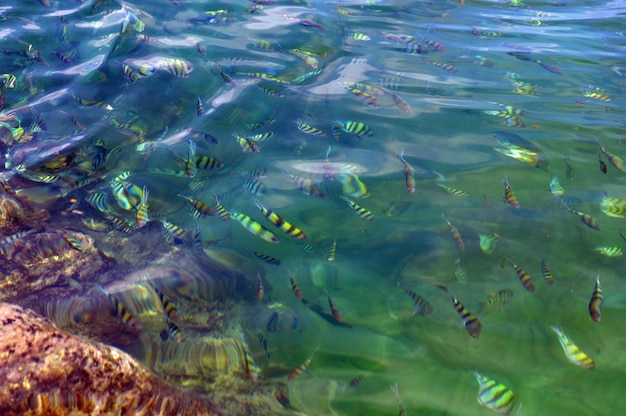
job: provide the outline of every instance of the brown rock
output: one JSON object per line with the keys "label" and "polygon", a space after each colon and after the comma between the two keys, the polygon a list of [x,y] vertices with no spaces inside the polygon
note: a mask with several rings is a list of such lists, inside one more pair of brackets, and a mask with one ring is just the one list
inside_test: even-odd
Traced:
{"label": "brown rock", "polygon": [[7,416],[14,415],[116,415],[125,414],[140,415],[149,414],[172,415],[219,415],[212,403],[183,390],[170,386],[145,369],[128,355],[116,349],[68,334],[56,328],[48,321],[30,310],[0,302],[0,363],[0,414]]}

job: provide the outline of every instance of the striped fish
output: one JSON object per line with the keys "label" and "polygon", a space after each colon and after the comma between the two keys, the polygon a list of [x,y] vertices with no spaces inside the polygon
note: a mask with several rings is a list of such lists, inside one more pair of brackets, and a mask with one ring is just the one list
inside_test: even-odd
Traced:
{"label": "striped fish", "polygon": [[285,173],[291,178],[298,189],[302,192],[308,195],[315,196],[322,198],[325,198],[326,196],[315,182],[308,178],[305,178],[291,174],[288,170],[285,169]]}
{"label": "striped fish", "polygon": [[365,123],[348,120],[342,121],[344,120],[334,119],[332,124],[347,133],[351,133],[356,135],[360,141],[364,136],[372,136],[373,132],[371,128]]}
{"label": "striped fish", "polygon": [[256,153],[260,152],[260,150],[254,141],[238,135],[236,132],[231,133],[235,138],[239,144],[241,148],[244,153]]}
{"label": "striped fish", "polygon": [[461,304],[450,290],[446,286],[440,285],[435,285],[440,289],[448,293],[457,312],[462,318],[464,322],[465,327],[470,336],[475,338],[479,338],[480,332],[482,328],[482,323],[474,316]]}
{"label": "striped fish", "polygon": [[490,312],[494,312],[500,310],[513,296],[513,292],[508,289],[502,289],[495,293],[491,292],[487,292],[488,299],[485,307],[485,311]]}
{"label": "striped fish", "polygon": [[214,170],[222,168],[225,165],[221,161],[211,156],[204,155],[202,156],[197,156],[196,160],[196,164],[197,168],[207,170]]}
{"label": "striped fish", "polygon": [[370,222],[374,220],[375,218],[373,213],[357,204],[347,196],[345,195],[344,195],[340,197],[345,200],[348,204],[359,216],[362,219]]}
{"label": "striped fish", "polygon": [[217,212],[213,208],[201,201],[193,198],[190,196],[178,194],[178,196],[188,201],[191,207],[192,211],[192,217],[197,219],[202,217],[211,216],[216,216]]}
{"label": "striped fish", "polygon": [[294,278],[291,272],[288,270],[289,277],[292,290],[297,298],[301,301],[303,300],[303,295],[300,289],[296,283]]}
{"label": "striped fish", "polygon": [[333,240],[333,242],[329,250],[327,258],[328,261],[331,262],[335,261],[336,255],[336,240]]}
{"label": "striped fish", "polygon": [[149,211],[149,206],[147,202],[149,191],[145,185],[143,188],[143,193],[141,201],[137,208],[136,218],[137,226],[140,228],[147,224],[149,220],[149,216],[148,209]]}
{"label": "striped fish", "polygon": [[265,195],[265,186],[259,178],[255,177],[242,177],[241,179],[243,187],[247,190],[252,194],[257,195]]}
{"label": "striped fish", "polygon": [[462,251],[463,249],[464,251],[465,245],[459,232],[457,228],[448,220],[443,212],[442,213],[442,217],[447,224],[448,228],[449,231],[453,239],[457,245]]}
{"label": "striped fish", "polygon": [[216,206],[217,216],[223,221],[227,221],[230,219],[230,215],[220,202],[218,196],[214,194],[215,206]]}
{"label": "striped fish", "polygon": [[460,258],[457,258],[455,261],[456,267],[454,273],[456,278],[458,282],[465,285],[469,283],[467,272],[461,263]]}
{"label": "striped fish", "polygon": [[152,286],[152,290],[153,289],[157,295],[163,307],[164,311],[166,315],[169,320],[176,321],[179,319],[178,312],[176,308],[169,300],[161,290],[154,286]]}
{"label": "striped fish", "polygon": [[307,238],[306,234],[301,230],[286,221],[273,211],[267,209],[262,205],[260,201],[256,200],[256,205],[261,211],[264,216],[275,226],[288,235],[295,239],[300,240],[306,240]]}
{"label": "striped fish", "polygon": [[533,292],[535,291],[535,287],[530,276],[523,270],[516,265],[511,261],[508,259],[505,260],[513,267],[517,274],[523,287],[527,289],[528,291]]}
{"label": "striped fish", "polygon": [[258,252],[255,251],[251,249],[246,246],[243,246],[243,248],[255,257],[264,262],[268,264],[276,265],[280,265],[282,261],[278,259],[268,255]]}
{"label": "striped fish", "polygon": [[504,185],[505,189],[504,192],[504,199],[506,203],[514,208],[519,208],[520,206],[519,202],[517,198],[513,192],[509,184],[508,178],[506,176],[504,180]]}
{"label": "striped fish", "polygon": [[414,168],[410,166],[408,162],[404,158],[405,148],[404,150],[404,146],[398,156],[404,165],[404,169],[405,181],[407,189],[409,193],[414,193],[416,188],[416,184],[414,176]]}
{"label": "striped fish", "polygon": [[316,136],[324,136],[327,134],[326,133],[319,129],[307,124],[302,121],[299,117],[296,121],[298,130],[302,131],[304,133]]}
{"label": "striped fish", "polygon": [[594,322],[600,322],[601,315],[601,311],[600,309],[603,302],[603,294],[600,285],[600,274],[598,273],[593,293],[590,300],[589,305],[589,312],[591,317]]}
{"label": "striped fish", "polygon": [[560,325],[550,325],[550,329],[558,335],[560,343],[567,359],[573,364],[580,367],[588,369],[594,369],[595,365],[592,359],[586,354],[578,348],[564,332]]}
{"label": "striped fish", "polygon": [[183,338],[182,334],[179,327],[173,322],[169,320],[168,319],[167,324],[167,325],[169,336],[173,339],[178,343],[182,342]]}
{"label": "striped fish", "polygon": [[[342,187],[342,191],[347,195],[351,197],[362,198],[368,198],[372,196],[368,191],[366,185],[360,180],[359,176],[355,173],[342,173],[336,175],[338,180]],[[325,174],[327,176],[333,177],[333,175],[329,175]]]}
{"label": "striped fish", "polygon": [[412,290],[401,286],[399,282],[397,282],[398,287],[402,289],[406,293],[410,296],[414,303],[413,310],[413,314],[417,313],[423,316],[430,314],[433,310],[432,304],[431,304],[424,298]]}
{"label": "striped fish", "polygon": [[185,163],[185,173],[188,178],[192,178],[195,177],[198,168],[197,163],[196,148],[196,144],[193,140],[189,139],[188,142],[188,156]]}
{"label": "striped fish", "polygon": [[554,285],[554,280],[552,275],[550,266],[547,263],[545,259],[542,259],[541,266],[541,271],[545,281],[550,285]]}
{"label": "striped fish", "polygon": [[231,218],[235,220],[251,233],[267,242],[274,243],[280,243],[280,239],[269,230],[262,225],[255,221],[250,217],[242,213],[235,211],[230,211],[229,213]]}
{"label": "striped fish", "polygon": [[98,286],[98,289],[106,296],[109,301],[111,305],[111,315],[118,318],[121,322],[130,327],[136,329],[140,329],[141,325],[137,319],[132,315],[128,311],[125,305],[121,302],[115,297],[106,291],[102,286]]}
{"label": "striped fish", "polygon": [[486,377],[477,372],[474,373],[479,384],[478,395],[477,399],[480,404],[494,412],[503,415],[509,415],[514,407],[515,401],[515,396],[513,392],[504,385]]}
{"label": "striped fish", "polygon": [[317,348],[303,363],[291,372],[288,376],[287,380],[292,380],[298,375],[307,369],[311,362],[314,358],[318,352]]}

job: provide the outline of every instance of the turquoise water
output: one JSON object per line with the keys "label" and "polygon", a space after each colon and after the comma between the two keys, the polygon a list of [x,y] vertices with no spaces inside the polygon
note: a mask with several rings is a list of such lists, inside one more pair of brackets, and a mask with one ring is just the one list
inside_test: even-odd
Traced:
{"label": "turquoise water", "polygon": [[[273,1],[253,10],[254,2],[188,2],[54,1],[49,5],[34,0],[0,8],[2,72],[17,77],[13,87],[7,74],[3,87],[2,176],[23,195],[54,212],[75,198],[77,228],[85,218],[111,225],[111,216],[124,223],[109,233],[88,230],[111,256],[131,262],[141,255],[109,242],[143,239],[190,253],[199,244],[162,232],[163,220],[200,233],[203,253],[241,272],[249,282],[244,292],[231,294],[238,300],[228,333],[243,337],[262,379],[286,381],[293,408],[312,415],[386,415],[400,412],[390,386],[396,384],[407,415],[482,415],[492,413],[477,401],[476,371],[507,386],[516,395],[512,415],[610,415],[626,409],[623,348],[626,343],[620,319],[626,306],[622,256],[608,257],[595,248],[625,246],[620,230],[626,209],[612,198],[624,199],[624,105],[626,35],[621,24],[626,8],[621,2],[584,1],[308,2]],[[214,206],[214,194],[226,209],[248,215],[274,233],[281,244],[267,243],[234,222],[211,215],[197,220],[180,194]],[[550,325],[558,324],[595,363],[594,371],[569,364]],[[258,210],[255,199],[306,233],[309,248],[273,226]],[[479,338],[470,337],[449,296],[436,285],[445,285],[483,325]],[[172,295],[184,318],[178,323],[183,337],[197,330],[200,306]],[[592,322],[587,308],[599,274],[604,297],[601,322]],[[135,315],[144,315],[145,344],[157,334],[135,294],[122,295]],[[222,168],[192,170],[189,140],[196,146],[196,156],[212,156],[223,163]],[[426,298],[434,310],[427,315],[412,314],[412,300],[397,284]],[[247,152],[234,137],[270,133],[272,137],[256,142],[259,152]],[[497,235],[500,246],[495,254],[482,251],[478,233]],[[513,296],[498,309],[488,305],[489,294],[506,288]],[[530,275],[536,291],[525,290],[506,258]],[[138,228],[137,210],[146,187],[149,224]],[[127,349],[161,372],[154,354],[136,345]],[[372,222],[363,219],[340,197],[344,194],[376,217]],[[415,192],[409,192],[400,153],[414,172]],[[287,382],[287,376],[317,350],[308,369]],[[442,213],[463,237],[464,249],[455,244]],[[542,258],[551,268],[555,284],[549,285],[541,275]],[[97,210],[86,201],[101,191],[107,203]],[[506,177],[519,205],[504,202]],[[367,125],[361,137],[349,132],[350,121]],[[291,290],[290,273],[307,301],[301,303]],[[131,194],[118,202],[111,186],[117,184]],[[565,191],[559,196],[549,190],[553,174]],[[278,266],[256,258],[249,250],[281,260]],[[299,129],[297,119],[323,132],[317,135]],[[255,299],[258,272],[264,285],[263,299]],[[333,317],[327,295],[343,317],[341,324]],[[269,330],[273,312],[280,311],[276,330]],[[256,337],[266,338],[270,360]],[[121,205],[129,198],[135,202],[129,211]],[[458,266],[465,269],[466,279],[455,275]],[[362,381],[353,387],[348,383],[362,374]],[[335,260],[327,260],[335,242]],[[300,183],[309,179],[319,190]],[[295,182],[284,170],[303,179]]]}

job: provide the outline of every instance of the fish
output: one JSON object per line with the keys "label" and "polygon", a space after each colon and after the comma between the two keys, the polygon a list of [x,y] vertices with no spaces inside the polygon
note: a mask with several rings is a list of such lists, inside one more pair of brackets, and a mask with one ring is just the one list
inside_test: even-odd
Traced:
{"label": "fish", "polygon": [[549,285],[553,285],[554,281],[553,277],[551,273],[551,269],[544,258],[541,263],[541,272],[544,279]]}
{"label": "fish", "polygon": [[303,241],[307,239],[306,235],[303,231],[286,221],[281,217],[273,211],[269,210],[262,205],[260,201],[256,200],[255,202],[257,206],[261,211],[261,212],[272,224],[291,237],[297,240],[301,240]]}
{"label": "fish", "polygon": [[197,97],[196,112],[197,116],[200,117],[204,114],[204,106],[201,98],[199,97]]}
{"label": "fish", "polygon": [[291,174],[286,168],[284,172],[291,178],[298,189],[302,192],[308,195],[320,197],[320,198],[324,198],[327,196],[321,190],[318,185],[309,178],[305,178]]}
{"label": "fish", "polygon": [[413,111],[409,104],[399,96],[395,93],[391,93],[391,96],[394,103],[399,109],[409,114],[413,114]]}
{"label": "fish", "polygon": [[479,244],[481,249],[485,254],[490,255],[496,255],[499,251],[501,244],[501,240],[498,234],[494,233],[488,234],[480,232],[479,235]]}
{"label": "fish", "polygon": [[264,295],[264,288],[260,274],[259,272],[257,275],[258,281],[257,286],[257,290],[256,294],[258,299],[262,299]]}
{"label": "fish", "polygon": [[252,234],[258,237],[267,242],[276,244],[280,243],[280,239],[274,234],[269,230],[259,223],[254,220],[250,217],[242,213],[235,211],[229,211],[230,217],[235,220],[247,230]]}
{"label": "fish", "polygon": [[519,202],[517,198],[513,192],[509,184],[508,178],[505,175],[504,184],[505,189],[504,194],[504,199],[506,203],[514,208],[519,208],[520,206]]}
{"label": "fish", "polygon": [[553,65],[549,64],[546,63],[539,60],[535,60],[535,62],[543,68],[550,72],[554,73],[558,75],[561,75],[561,72],[559,68]]}
{"label": "fish", "polygon": [[577,347],[565,333],[560,325],[550,325],[549,328],[557,334],[560,343],[566,357],[569,362],[577,366],[591,370],[595,368],[595,363],[591,358]]}
{"label": "fish", "polygon": [[333,240],[333,242],[329,250],[327,258],[327,261],[331,262],[335,261],[336,255],[336,240]]}
{"label": "fish", "polygon": [[564,208],[568,211],[578,216],[584,224],[590,228],[595,230],[598,231],[600,230],[600,225],[599,221],[590,215],[579,211],[574,210],[565,205],[564,204]]}
{"label": "fish", "polygon": [[196,219],[208,216],[215,216],[219,214],[215,211],[212,207],[197,199],[195,199],[190,196],[186,195],[178,194],[178,196],[188,201],[191,207],[192,213],[192,217]]}
{"label": "fish", "polygon": [[304,133],[316,136],[326,136],[326,133],[323,131],[310,125],[303,122],[299,117],[296,121],[298,130],[303,132]]}
{"label": "fish", "polygon": [[617,218],[626,218],[626,201],[619,198],[609,197],[605,194],[601,202],[600,207],[603,213],[609,216]]}
{"label": "fish", "polygon": [[349,386],[351,388],[353,388],[359,385],[361,382],[364,376],[365,375],[361,374],[351,380],[350,379]]}
{"label": "fish", "polygon": [[298,375],[307,369],[311,362],[314,358],[316,355],[318,351],[318,349],[316,349],[302,364],[295,369],[288,375],[287,380],[292,380]]}
{"label": "fish", "polygon": [[549,186],[550,191],[552,195],[556,196],[560,196],[564,194],[564,190],[562,186],[561,186],[557,175],[553,175],[550,181]]}
{"label": "fish", "polygon": [[182,239],[186,233],[185,229],[175,224],[171,223],[164,219],[161,219],[162,225],[166,233],[178,239]]}
{"label": "fish", "polygon": [[607,172],[607,166],[603,160],[602,159],[601,154],[599,154],[598,157],[599,162],[600,170],[603,174],[606,174]]}
{"label": "fish", "polygon": [[396,398],[398,405],[399,411],[398,415],[401,416],[406,416],[406,412],[403,405],[398,389],[397,383],[393,383],[395,384],[391,386],[390,387],[393,393]]}
{"label": "fish", "polygon": [[251,177],[247,178],[243,177],[241,179],[243,187],[247,190],[252,194],[257,195],[263,195],[267,192],[265,190],[265,186],[259,178],[255,177]]}
{"label": "fish", "polygon": [[217,195],[213,194],[216,208],[217,215],[222,221],[226,221],[230,220],[230,215],[228,211],[224,208],[219,199]]}
{"label": "fish", "polygon": [[279,317],[278,312],[273,312],[270,316],[268,320],[268,322],[266,326],[266,329],[268,333],[275,333],[277,329],[278,315]]}
{"label": "fish", "polygon": [[455,260],[456,267],[454,273],[456,278],[458,282],[465,285],[469,283],[468,278],[467,272],[461,264],[460,257]]}
{"label": "fish", "polygon": [[612,100],[611,96],[607,95],[605,90],[599,87],[589,84],[584,86],[583,93],[584,96],[590,98],[606,102],[610,102]]}
{"label": "fish", "polygon": [[563,159],[565,166],[566,164],[566,169],[565,173],[566,177],[570,180],[572,180],[574,176],[574,171],[573,167],[569,164],[569,158],[567,157]]}
{"label": "fish", "polygon": [[137,226],[140,228],[147,224],[150,220],[148,210],[149,212],[149,206],[147,202],[149,192],[147,186],[143,186],[143,192],[141,202],[138,204],[137,209],[136,218]]}
{"label": "fish", "polygon": [[436,185],[443,189],[450,194],[461,197],[468,197],[471,195],[467,192],[459,189],[453,188],[447,186],[442,183],[437,182]]}
{"label": "fish", "polygon": [[296,297],[301,301],[304,299],[303,295],[300,289],[296,283],[294,278],[291,272],[288,270],[289,277],[292,290]]}
{"label": "fish", "polygon": [[433,310],[433,306],[423,297],[418,294],[412,290],[401,286],[399,282],[397,282],[398,287],[410,296],[414,303],[413,310],[412,309],[413,314],[417,313],[422,316],[429,315]]}
{"label": "fish", "polygon": [[221,161],[214,157],[206,155],[197,156],[196,161],[196,165],[198,169],[211,170],[221,169],[224,165]]}
{"label": "fish", "polygon": [[186,160],[185,167],[185,173],[188,178],[194,178],[197,172],[198,166],[197,168],[196,143],[192,139],[188,139],[188,156]]}
{"label": "fish", "polygon": [[188,78],[190,74],[194,69],[192,64],[186,60],[179,58],[165,58],[157,63],[157,68],[177,77],[182,78]]}
{"label": "fish", "polygon": [[358,198],[368,198],[372,196],[368,191],[366,186],[360,179],[359,175],[355,173],[349,173],[341,173],[336,175],[339,182],[340,182],[343,192],[347,195]]}
{"label": "fish", "polygon": [[120,207],[125,210],[131,210],[137,207],[140,203],[143,196],[143,190],[136,185],[123,180],[118,180],[115,178],[110,184],[112,189],[114,198]]}
{"label": "fish", "polygon": [[404,158],[405,150],[403,146],[398,156],[404,165],[404,171],[406,187],[409,193],[414,193],[416,188],[416,184],[414,176],[415,171],[414,168],[409,165]]}
{"label": "fish", "polygon": [[295,48],[296,49],[291,49],[289,52],[303,60],[306,64],[310,66],[314,69],[318,69],[319,65],[319,59],[311,52],[310,52]]}
{"label": "fish", "polygon": [[167,324],[168,332],[170,337],[176,341],[177,343],[181,343],[183,340],[183,336],[181,332],[179,327],[173,322],[169,320],[168,319]]}
{"label": "fish", "polygon": [[603,302],[603,293],[601,289],[600,282],[600,275],[598,272],[595,285],[589,304],[589,312],[592,319],[596,323],[600,322],[601,315],[601,311],[600,309]]}
{"label": "fish", "polygon": [[343,120],[335,119],[331,122],[332,126],[344,131],[344,132],[349,133],[355,134],[360,141],[364,136],[373,136],[373,131],[367,124],[350,120]]}
{"label": "fish", "polygon": [[176,308],[169,300],[164,294],[161,290],[154,286],[151,286],[157,295],[162,305],[167,318],[172,321],[177,321],[179,318],[178,312]]}
{"label": "fish", "polygon": [[325,289],[325,292],[327,296],[330,310],[333,317],[337,322],[343,322],[343,318],[340,312],[333,302],[328,292]]}
{"label": "fish", "polygon": [[530,276],[523,270],[507,258],[506,261],[513,267],[517,274],[523,287],[527,289],[528,291],[533,292],[535,291],[535,287]]}
{"label": "fish", "polygon": [[600,146],[600,149],[604,154],[611,165],[616,168],[619,172],[626,173],[626,169],[624,161],[619,157],[609,152],[602,146]]}
{"label": "fish", "polygon": [[437,285],[435,286],[448,293],[451,298],[453,305],[457,312],[462,318],[464,322],[464,325],[469,335],[475,338],[479,338],[480,333],[482,328],[482,323],[461,304],[451,291],[447,287],[443,285]]}
{"label": "fish", "polygon": [[365,208],[364,208],[357,204],[346,195],[345,194],[340,197],[345,200],[352,209],[358,214],[360,218],[366,221],[372,222],[375,218],[374,214],[370,211]]}
{"label": "fish", "polygon": [[457,228],[448,220],[443,212],[442,213],[442,217],[447,224],[450,234],[457,245],[461,250],[465,250],[465,245],[459,232]]}
{"label": "fish", "polygon": [[251,249],[246,246],[243,246],[246,251],[247,251],[260,260],[268,264],[275,265],[279,265],[281,264],[281,260],[271,256],[255,251]]}
{"label": "fish", "polygon": [[258,153],[261,151],[260,150],[254,141],[238,135],[235,131],[232,134],[235,138],[239,144],[241,148],[244,153]]}
{"label": "fish", "polygon": [[474,372],[476,378],[479,384],[478,395],[477,399],[479,403],[493,412],[503,415],[509,415],[511,412],[515,404],[515,396],[513,392],[504,385],[486,377],[477,372]]}
{"label": "fish", "polygon": [[453,73],[455,74],[459,72],[458,68],[450,64],[441,62],[436,62],[432,61],[434,62],[430,62],[430,64],[436,67],[443,69],[448,72]]}
{"label": "fish", "polygon": [[594,251],[608,257],[615,257],[622,256],[623,254],[623,250],[621,247],[613,246],[599,246],[595,248],[594,247]]}
{"label": "fish", "polygon": [[485,312],[492,312],[500,310],[513,296],[513,292],[508,289],[502,289],[497,292],[487,292],[488,299],[485,306]]}
{"label": "fish", "polygon": [[257,338],[263,349],[265,359],[269,361],[270,359],[271,361],[271,354],[269,349],[267,340],[263,334],[260,330],[257,334]]}
{"label": "fish", "polygon": [[134,329],[140,329],[141,325],[139,321],[133,315],[129,313],[125,305],[114,296],[105,290],[102,286],[98,285],[98,289],[102,292],[109,301],[111,305],[111,316],[118,318],[122,323]]}

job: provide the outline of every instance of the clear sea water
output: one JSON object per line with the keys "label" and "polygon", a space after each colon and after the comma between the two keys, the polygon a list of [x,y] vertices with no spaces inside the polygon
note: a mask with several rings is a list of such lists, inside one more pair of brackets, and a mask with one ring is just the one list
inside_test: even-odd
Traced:
{"label": "clear sea water", "polygon": [[[255,286],[259,270],[265,284],[264,299],[240,303],[242,332],[263,378],[283,379],[317,349],[309,368],[287,383],[293,408],[310,415],[398,415],[398,402],[389,387],[396,383],[407,415],[485,415],[493,413],[478,402],[474,370],[509,387],[516,395],[513,415],[612,415],[626,413],[626,361],[624,256],[608,257],[594,250],[599,246],[624,247],[622,218],[606,215],[600,207],[605,196],[626,199],[625,176],[614,156],[625,158],[626,4],[620,1],[270,1],[253,11],[248,1],[50,1],[29,0],[0,5],[0,72],[18,77],[15,89],[4,83],[2,119],[16,115],[36,136],[28,143],[15,143],[3,132],[5,175],[27,197],[51,207],[64,198],[78,198],[80,208],[99,221],[107,220],[84,201],[94,191],[124,170],[132,171],[131,183],[149,189],[150,216],[157,222],[163,218],[189,230],[199,227],[207,254],[219,257],[223,251],[257,267],[245,269]],[[36,172],[44,159],[31,150],[23,157],[19,152],[38,142],[43,153],[53,145],[89,150],[100,139],[115,149],[93,183],[72,187],[66,176],[53,185],[20,177],[19,164]],[[215,193],[226,208],[247,214],[280,236],[281,244],[268,244],[235,223],[211,216],[195,220],[178,193],[212,204]],[[594,371],[569,364],[550,325],[558,324],[595,363]],[[307,233],[310,251],[271,225],[255,206],[255,199]],[[190,137],[199,154],[217,157],[226,167],[185,177]],[[444,285],[484,324],[479,338],[470,337],[449,296],[435,285]],[[278,301],[297,322],[267,333],[267,320]],[[604,297],[601,322],[592,322],[587,308],[599,273]],[[273,137],[258,143],[259,153],[244,153],[233,134],[274,133]],[[265,169],[264,193],[255,195],[241,185],[246,172]],[[397,284],[423,296],[434,307],[431,315],[412,314],[412,300]],[[285,171],[313,181],[326,195],[325,199],[303,193]],[[479,233],[496,233],[502,245],[498,253],[489,256],[480,249]],[[508,289],[514,295],[497,311],[487,307],[488,293]],[[341,130],[336,121],[365,123],[374,134],[361,137]],[[506,258],[532,276],[536,291],[525,290]],[[372,222],[363,220],[341,197],[343,192],[376,217]],[[357,174],[368,192],[340,186],[341,175]],[[191,72],[166,71],[166,59],[185,59]],[[401,153],[414,170],[415,192],[408,192]],[[516,209],[504,201],[505,176],[521,205]],[[281,259],[279,267],[255,259],[246,248]],[[565,191],[559,203],[548,187],[555,174]],[[495,151],[532,154],[537,167]],[[466,243],[462,251],[451,236],[442,211]],[[291,272],[310,307],[297,300],[288,281]],[[555,284],[548,286],[541,273],[542,258],[550,265]],[[600,221],[600,230],[591,229],[579,218],[583,213]],[[314,136],[298,129],[297,119],[324,132]],[[343,326],[333,321],[327,294],[343,317]],[[263,332],[272,355],[268,361],[256,337]],[[454,276],[458,263],[467,271],[467,283]],[[110,200],[116,215],[130,219],[136,214],[122,211]],[[335,261],[327,261],[333,241],[337,243]],[[445,188],[465,191],[469,197],[447,192]],[[362,374],[362,381],[352,388],[348,383]],[[124,64],[134,75],[124,76]],[[608,169],[602,173],[599,157]]]}

